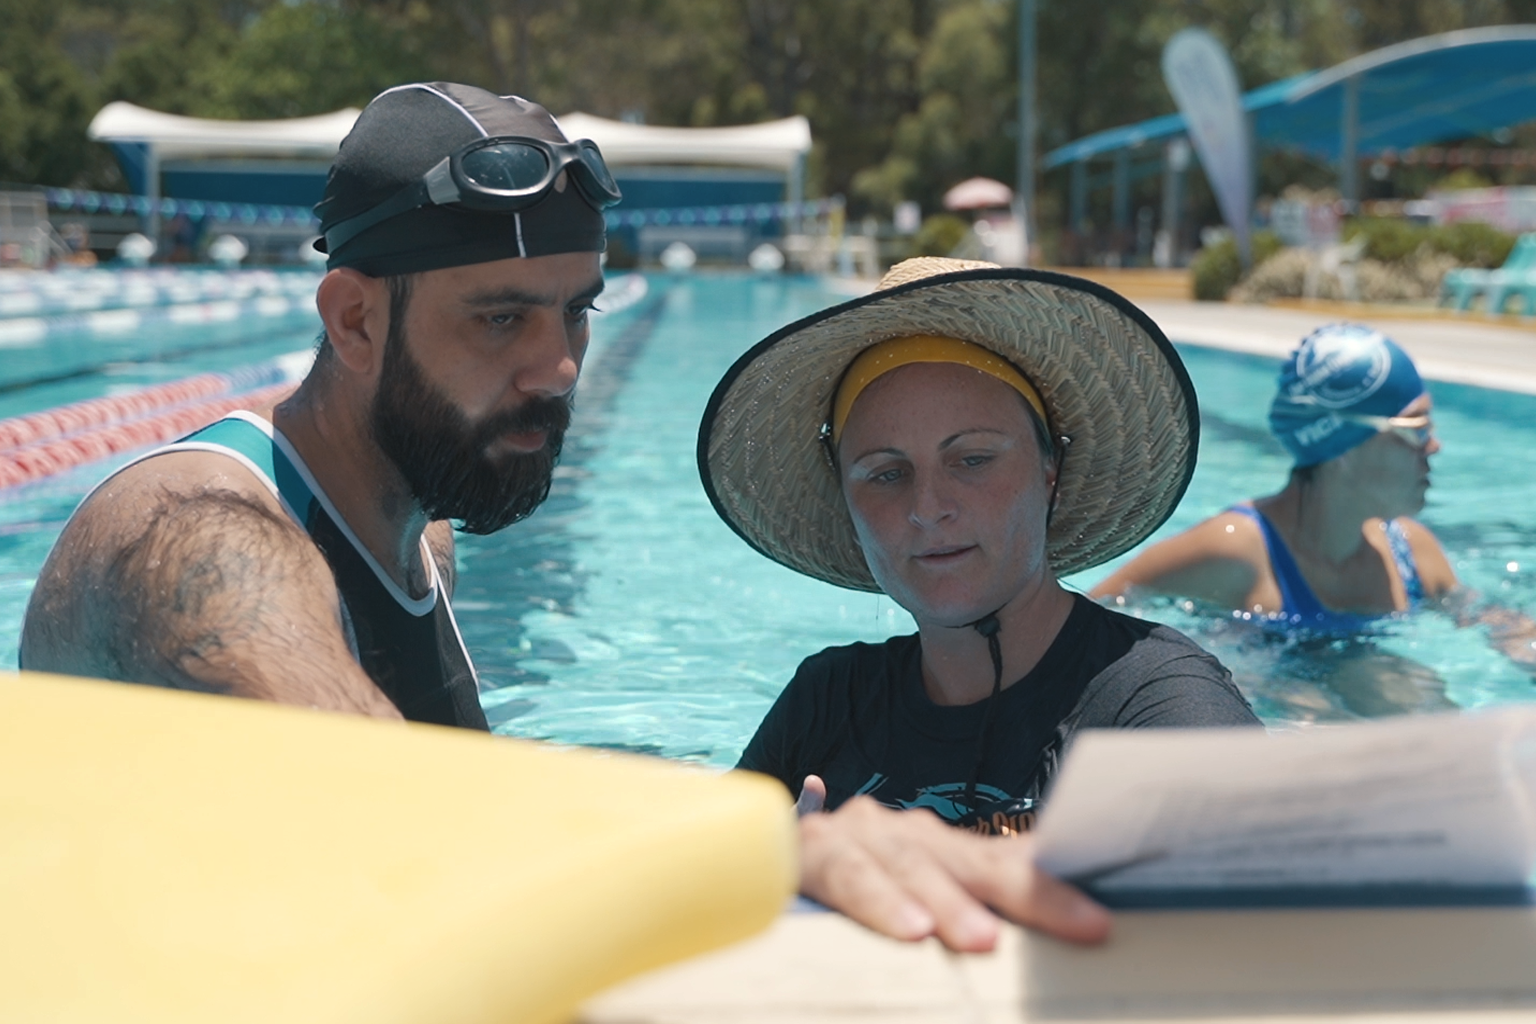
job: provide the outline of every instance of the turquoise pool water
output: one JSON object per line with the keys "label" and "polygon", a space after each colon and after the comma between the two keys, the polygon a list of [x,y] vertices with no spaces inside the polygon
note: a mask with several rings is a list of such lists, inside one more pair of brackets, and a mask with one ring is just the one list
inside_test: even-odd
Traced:
{"label": "turquoise pool water", "polygon": [[[716,519],[697,483],[693,446],[701,409],[716,381],[742,350],[784,323],[840,299],[811,279],[740,276],[654,277],[643,302],[598,320],[577,416],[551,499],[535,517],[496,536],[460,540],[459,620],[487,687],[483,700],[496,731],[512,735],[642,751],[722,765],[731,764],[799,660],[824,646],[911,630],[909,618],[884,597],[843,591],[798,576],[754,554]],[[1393,623],[1369,643],[1313,646],[1268,642],[1223,616],[1162,599],[1129,607],[1133,613],[1162,619],[1192,634],[1226,661],[1261,712],[1272,723],[1303,723],[1351,716],[1335,690],[1340,666],[1388,666],[1410,688],[1443,689],[1461,707],[1478,707],[1536,698],[1530,677],[1490,650],[1478,628],[1461,629],[1436,612]],[[1536,398],[1439,383],[1432,386],[1444,451],[1434,461],[1434,485],[1423,518],[1439,534],[1464,582],[1507,606],[1536,613]],[[1180,346],[1201,397],[1204,422],[1200,465],[1187,497],[1160,535],[1177,531],[1239,499],[1277,489],[1289,464],[1263,425],[1276,367],[1268,359]],[[316,324],[300,316],[280,324],[227,325],[221,348],[197,348],[205,330],[168,325],[144,348],[146,361],[36,389],[0,392],[0,415],[11,415],[114,387],[239,366],[309,345]],[[0,494],[0,665],[14,665],[20,618],[37,569],[73,504],[108,467],[98,463],[56,479]],[[1109,571],[1103,566],[1068,582],[1086,588]]]}

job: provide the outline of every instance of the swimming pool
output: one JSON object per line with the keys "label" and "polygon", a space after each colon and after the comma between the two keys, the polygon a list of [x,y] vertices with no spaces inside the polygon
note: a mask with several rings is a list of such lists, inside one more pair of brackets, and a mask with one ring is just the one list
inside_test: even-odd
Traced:
{"label": "swimming pool", "polygon": [[[673,278],[657,275],[643,301],[597,321],[574,424],[550,501],[535,517],[496,536],[461,538],[457,612],[481,672],[488,716],[498,733],[654,753],[720,765],[731,764],[801,658],[829,644],[878,639],[913,628],[907,615],[882,596],[847,592],[805,579],[756,555],[718,521],[698,485],[693,452],[699,415],[714,384],[743,349],[782,324],[840,299],[811,278],[716,275]],[[1423,518],[1440,535],[1462,580],[1508,606],[1536,613],[1536,397],[1433,383],[1442,452],[1434,461],[1434,485]],[[1443,615],[1425,614],[1390,624],[1366,646],[1275,644],[1228,620],[1172,601],[1152,601],[1129,609],[1185,629],[1224,659],[1270,723],[1301,723],[1349,716],[1325,679],[1341,663],[1394,658],[1412,683],[1434,675],[1457,705],[1477,707],[1536,698],[1530,677],[1487,648],[1477,630],[1458,630]],[[1181,346],[1203,404],[1202,458],[1188,494],[1160,536],[1179,530],[1241,498],[1272,492],[1282,484],[1288,462],[1263,425],[1276,367],[1270,359]],[[309,345],[316,326],[310,314],[282,321],[228,325],[229,336],[213,340],[196,325],[166,325],[142,345],[146,361],[71,379],[67,397],[52,397],[65,383],[0,393],[0,416],[120,386],[239,366]],[[0,495],[0,665],[14,665],[20,618],[37,569],[73,504],[108,466],[101,463]],[[1103,566],[1069,581],[1085,589],[1109,571]]]}

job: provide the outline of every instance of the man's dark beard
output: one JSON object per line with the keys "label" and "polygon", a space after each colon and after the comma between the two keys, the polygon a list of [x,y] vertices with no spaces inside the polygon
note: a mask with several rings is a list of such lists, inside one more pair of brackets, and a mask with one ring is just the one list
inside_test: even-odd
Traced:
{"label": "man's dark beard", "polygon": [[[475,426],[425,376],[407,350],[398,316],[390,324],[379,388],[372,403],[371,429],[374,440],[404,476],[417,503],[430,519],[461,519],[460,530],[475,534],[490,534],[530,515],[547,497],[571,412],[568,398],[534,398],[514,412],[495,416]],[[487,447],[508,434],[542,430],[548,435],[544,447],[533,453],[515,453],[493,460],[486,455]]]}

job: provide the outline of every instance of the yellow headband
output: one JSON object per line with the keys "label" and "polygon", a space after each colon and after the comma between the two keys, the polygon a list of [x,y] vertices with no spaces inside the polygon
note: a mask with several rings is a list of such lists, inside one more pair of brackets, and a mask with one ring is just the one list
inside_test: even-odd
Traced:
{"label": "yellow headband", "polygon": [[900,367],[916,363],[946,363],[963,365],[987,374],[1015,389],[1035,411],[1043,423],[1049,424],[1044,405],[1036,389],[1013,365],[982,346],[952,338],[923,335],[886,340],[862,351],[851,363],[840,384],[834,398],[831,426],[833,444],[837,443],[856,398],[876,379]]}

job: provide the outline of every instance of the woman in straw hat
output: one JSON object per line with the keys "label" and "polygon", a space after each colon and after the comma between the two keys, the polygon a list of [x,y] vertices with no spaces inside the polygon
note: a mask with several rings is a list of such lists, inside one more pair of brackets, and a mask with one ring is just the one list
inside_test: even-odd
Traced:
{"label": "woman in straw hat", "polygon": [[917,635],[826,650],[804,661],[747,747],[739,766],[775,775],[809,807],[835,807],[860,794],[897,808],[928,807],[948,821],[977,831],[1005,833],[1025,829],[1067,743],[1080,728],[1257,724],[1248,705],[1218,661],[1172,629],[1117,614],[1063,588],[1057,578],[1098,564],[1134,546],[1166,519],[1184,492],[1195,465],[1198,418],[1193,389],[1176,353],[1151,320],[1113,292],[1071,277],[950,259],[918,258],[894,267],[875,293],[793,323],[745,353],[719,384],[706,410],[699,442],[701,476],[717,512],[750,546],[786,566],[840,586],[888,594],[918,621]]}

